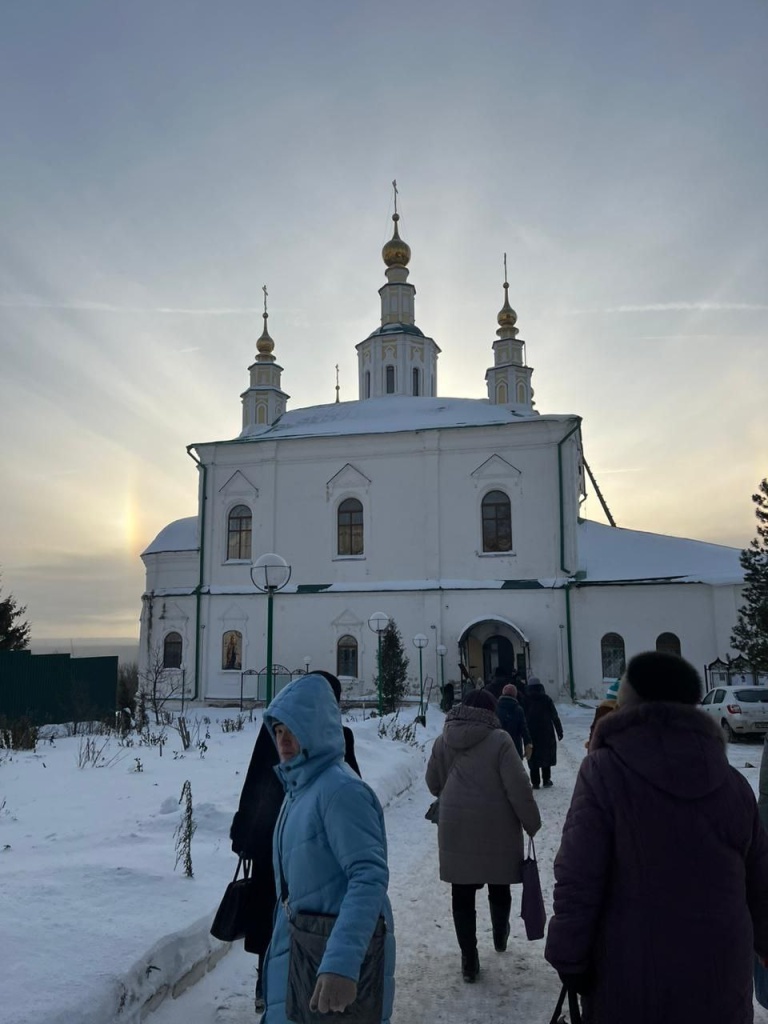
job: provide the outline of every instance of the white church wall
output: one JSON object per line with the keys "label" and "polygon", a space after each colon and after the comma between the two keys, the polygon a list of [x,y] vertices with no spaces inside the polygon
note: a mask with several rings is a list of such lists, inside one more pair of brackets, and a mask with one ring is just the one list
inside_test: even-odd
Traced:
{"label": "white church wall", "polygon": [[680,640],[681,654],[703,674],[703,667],[717,657],[718,635],[729,633],[733,623],[728,602],[723,600],[718,588],[702,584],[672,584],[668,585],[609,586],[577,588],[571,591],[575,679],[576,693],[583,696],[604,694],[600,641],[605,633],[616,633],[623,637],[627,662],[635,653],[655,649],[657,638],[664,632],[674,633]]}

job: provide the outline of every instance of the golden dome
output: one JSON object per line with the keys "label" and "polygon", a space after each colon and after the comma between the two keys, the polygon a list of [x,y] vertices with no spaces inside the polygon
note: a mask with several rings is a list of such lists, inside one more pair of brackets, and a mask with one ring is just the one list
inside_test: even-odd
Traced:
{"label": "golden dome", "polygon": [[257,341],[256,347],[259,355],[266,356],[271,356],[274,349],[274,342],[268,332],[267,325],[268,314],[264,312],[263,316],[264,322],[264,326],[262,334]]}
{"label": "golden dome", "polygon": [[497,317],[497,321],[500,327],[507,328],[514,328],[517,321],[517,315],[513,308],[510,306],[508,298],[508,289],[509,285],[505,281],[504,286],[505,293],[504,304]]}
{"label": "golden dome", "polygon": [[409,245],[400,238],[397,223],[399,220],[399,216],[396,212],[392,218],[394,222],[394,230],[393,237],[386,243],[382,249],[382,257],[384,262],[388,267],[395,266],[399,266],[406,267],[410,261],[411,251]]}

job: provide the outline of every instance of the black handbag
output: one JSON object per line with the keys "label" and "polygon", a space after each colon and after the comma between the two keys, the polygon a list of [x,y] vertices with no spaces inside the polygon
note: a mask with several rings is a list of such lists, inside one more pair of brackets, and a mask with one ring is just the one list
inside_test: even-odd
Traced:
{"label": "black handbag", "polygon": [[[582,1024],[582,1019],[577,992],[567,989],[567,986],[563,984],[554,1013],[549,1024]],[[570,1019],[565,1018],[562,1013],[566,997],[568,997]]]}
{"label": "black handbag", "polygon": [[[228,884],[210,929],[211,934],[222,941],[233,942],[244,938],[254,917],[254,911],[258,898],[259,885],[252,873],[252,863],[240,856],[233,880]],[[243,877],[238,877],[242,867]]]}
{"label": "black handbag", "polygon": [[439,798],[433,801],[424,815],[425,819],[436,825],[439,823]]}
{"label": "black handbag", "polygon": [[[320,1024],[327,1021],[329,1015],[310,1010],[310,1000],[316,987],[319,968],[331,933],[337,919],[335,915],[296,912],[289,916],[290,934],[290,951],[285,1010],[287,1019],[298,1024]],[[380,1024],[383,1010],[384,971],[386,927],[384,919],[380,917],[377,923],[360,969],[356,1000],[341,1013],[345,1024]]]}
{"label": "black handbag", "polygon": [[521,870],[522,880],[521,918],[524,922],[527,938],[532,941],[544,938],[546,922],[546,912],[541,887],[533,840],[529,836],[528,847],[528,855],[523,861]]}

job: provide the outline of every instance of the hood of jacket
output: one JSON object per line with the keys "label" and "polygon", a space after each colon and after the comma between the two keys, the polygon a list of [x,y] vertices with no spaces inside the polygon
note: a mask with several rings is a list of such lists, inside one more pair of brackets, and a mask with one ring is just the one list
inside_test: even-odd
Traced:
{"label": "hood of jacket", "polygon": [[285,788],[297,789],[303,787],[331,764],[343,761],[345,746],[340,710],[331,687],[325,677],[315,674],[302,675],[290,683],[273,699],[264,714],[264,722],[274,742],[274,727],[278,723],[285,725],[298,740],[301,748],[299,753],[289,761],[277,765],[275,769]]}
{"label": "hood of jacket", "polygon": [[443,730],[443,735],[446,746],[455,751],[465,751],[475,746],[482,741],[493,731],[500,728],[500,723],[495,713],[482,708],[475,708],[464,705],[460,705],[447,713]]}
{"label": "hood of jacket", "polygon": [[722,786],[730,770],[724,738],[718,725],[697,707],[672,702],[650,701],[621,708],[607,715],[599,722],[592,741],[590,757],[606,747],[630,770],[645,779],[656,788],[680,799],[699,799]]}

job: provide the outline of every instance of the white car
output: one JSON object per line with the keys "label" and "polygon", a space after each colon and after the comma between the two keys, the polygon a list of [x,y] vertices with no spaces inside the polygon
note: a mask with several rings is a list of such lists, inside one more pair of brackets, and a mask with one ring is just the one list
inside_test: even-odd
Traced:
{"label": "white car", "polygon": [[702,700],[700,707],[702,711],[715,717],[722,727],[728,741],[732,741],[736,734],[768,734],[768,686],[741,686],[720,686],[709,690]]}

